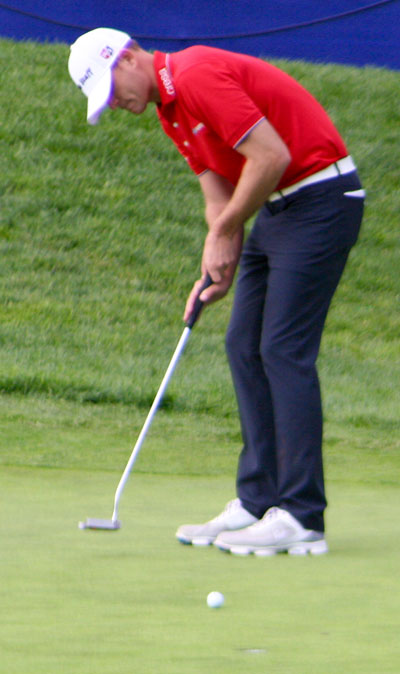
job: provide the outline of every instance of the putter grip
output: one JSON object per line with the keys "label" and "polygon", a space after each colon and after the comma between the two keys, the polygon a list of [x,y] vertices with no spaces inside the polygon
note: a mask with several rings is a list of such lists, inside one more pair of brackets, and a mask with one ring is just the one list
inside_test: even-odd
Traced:
{"label": "putter grip", "polygon": [[[191,329],[192,329],[198,318],[200,314],[203,307],[203,303],[198,297],[195,303],[193,311],[189,319],[186,323],[186,326]],[[213,282],[208,272],[205,280],[201,288],[199,295],[208,287],[213,284]]]}

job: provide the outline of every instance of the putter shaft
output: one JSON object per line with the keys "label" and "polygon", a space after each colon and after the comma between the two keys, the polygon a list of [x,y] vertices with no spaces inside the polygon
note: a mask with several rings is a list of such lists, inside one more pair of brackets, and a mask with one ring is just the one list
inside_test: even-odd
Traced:
{"label": "putter shaft", "polygon": [[121,478],[116,490],[114,502],[114,509],[111,521],[116,522],[118,519],[118,509],[120,499],[130,473],[138,456],[144,440],[150,427],[156,412],[161,402],[171,377],[180,358],[183,352],[191,332],[191,328],[185,327],[163,379],[152,405],[146,419]]}

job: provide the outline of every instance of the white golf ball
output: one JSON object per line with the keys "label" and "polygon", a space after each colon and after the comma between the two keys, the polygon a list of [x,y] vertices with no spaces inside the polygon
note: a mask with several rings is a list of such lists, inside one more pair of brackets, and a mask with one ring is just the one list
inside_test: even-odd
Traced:
{"label": "white golf ball", "polygon": [[219,608],[223,606],[225,600],[224,596],[221,592],[215,591],[208,593],[207,600],[207,605],[211,608]]}

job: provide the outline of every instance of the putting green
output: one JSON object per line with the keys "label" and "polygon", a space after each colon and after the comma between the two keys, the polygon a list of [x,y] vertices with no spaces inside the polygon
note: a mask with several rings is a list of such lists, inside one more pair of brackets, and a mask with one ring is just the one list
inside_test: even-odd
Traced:
{"label": "putting green", "polygon": [[[1,502],[0,572],[1,576],[0,647],[2,670],[8,674],[68,673],[79,674],[185,674],[259,672],[294,674],[336,674],[341,671],[353,674],[398,674],[400,664],[399,633],[398,574],[400,543],[400,503],[396,487],[346,484],[330,484],[328,519],[330,554],[322,557],[236,558],[211,548],[199,549],[178,545],[173,536],[179,523],[212,517],[232,495],[232,482],[226,478],[196,478],[132,475],[121,502],[122,529],[118,532],[78,531],[78,521],[86,517],[110,517],[118,474],[36,469],[3,468],[0,476]],[[207,608],[206,596],[213,589],[225,593],[225,607],[215,610]]]}

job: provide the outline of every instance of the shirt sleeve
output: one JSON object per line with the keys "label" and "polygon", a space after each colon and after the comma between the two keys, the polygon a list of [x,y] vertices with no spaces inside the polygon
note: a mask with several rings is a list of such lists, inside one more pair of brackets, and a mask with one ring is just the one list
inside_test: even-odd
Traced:
{"label": "shirt sleeve", "polygon": [[231,147],[235,148],[251,130],[254,126],[266,117],[249,96],[234,74],[224,67],[217,69],[214,64],[202,63],[186,71],[180,77],[178,83],[178,95],[192,115],[214,131],[219,137]]}

